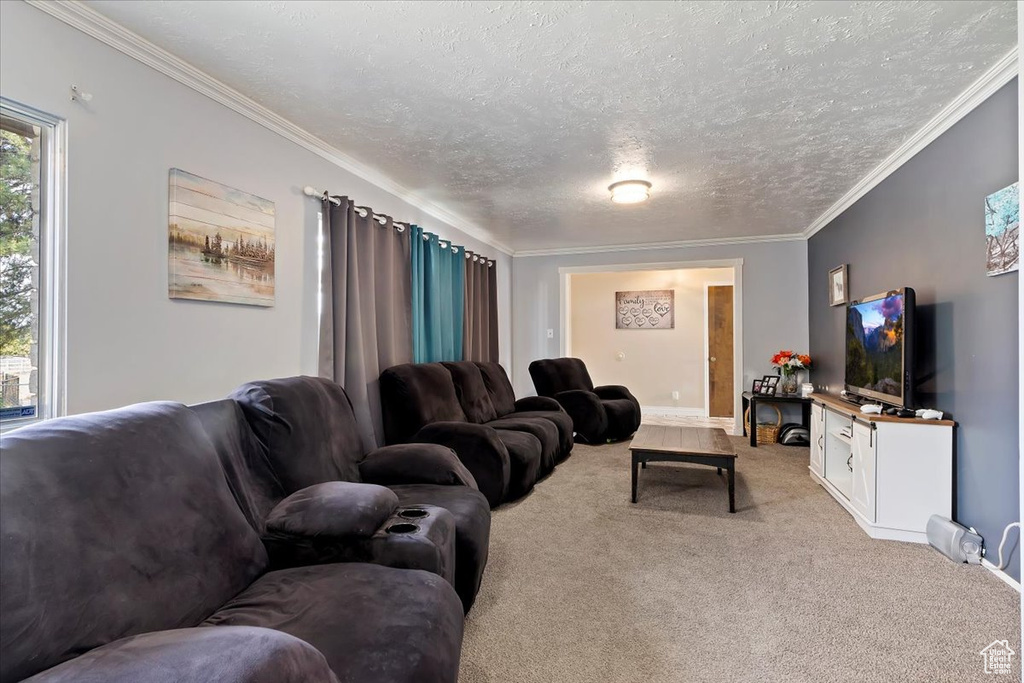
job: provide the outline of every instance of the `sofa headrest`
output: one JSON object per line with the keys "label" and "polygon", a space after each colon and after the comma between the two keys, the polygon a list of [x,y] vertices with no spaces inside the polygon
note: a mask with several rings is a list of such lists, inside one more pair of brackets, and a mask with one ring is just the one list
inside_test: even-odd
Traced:
{"label": "sofa headrest", "polygon": [[484,382],[496,411],[498,417],[502,417],[515,411],[515,403],[516,399],[513,387],[504,369],[498,362],[477,362],[476,364],[482,374]]}
{"label": "sofa headrest", "polygon": [[535,360],[529,366],[529,371],[537,391],[538,395],[551,397],[563,391],[576,390],[593,391],[594,385],[583,361],[577,358],[558,358],[552,359]]}
{"label": "sofa headrest", "polygon": [[441,363],[399,364],[383,371],[380,378],[380,388],[385,436],[388,444],[406,443],[425,425],[440,421],[469,421],[457,397],[455,386],[449,370]]}
{"label": "sofa headrest", "polygon": [[197,417],[184,405],[169,403],[145,403],[111,411],[48,420],[0,436],[0,630],[0,681],[20,680],[95,647],[138,633],[195,626],[251,583],[266,568],[267,558],[263,545],[232,498],[213,447]]}
{"label": "sofa headrest", "polygon": [[243,413],[240,404],[230,398],[188,406],[198,418],[216,450],[233,496],[252,527],[261,535],[265,532],[267,516],[272,508],[286,496],[284,489],[265,452],[258,442]]}
{"label": "sofa headrest", "polygon": [[342,387],[332,381],[316,377],[301,376],[245,383],[229,396],[238,402],[264,454],[277,476],[286,495],[308,486],[329,481],[359,482],[358,465],[365,456],[350,402]]}
{"label": "sofa headrest", "polygon": [[486,386],[484,378],[479,367],[471,361],[444,362],[443,364],[448,370],[454,384],[459,402],[468,420],[478,424],[482,424],[496,419],[498,415]]}

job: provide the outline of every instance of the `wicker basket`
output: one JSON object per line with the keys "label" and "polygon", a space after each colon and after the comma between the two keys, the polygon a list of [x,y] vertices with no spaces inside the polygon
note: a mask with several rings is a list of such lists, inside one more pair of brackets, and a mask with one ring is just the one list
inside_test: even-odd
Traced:
{"label": "wicker basket", "polygon": [[[777,420],[775,424],[767,423],[758,423],[756,426],[758,443],[777,443],[778,433],[782,423],[782,418],[781,411],[774,405],[769,403],[764,405],[771,407],[776,412]],[[744,415],[744,422],[748,435],[750,432],[750,408],[748,407]]]}

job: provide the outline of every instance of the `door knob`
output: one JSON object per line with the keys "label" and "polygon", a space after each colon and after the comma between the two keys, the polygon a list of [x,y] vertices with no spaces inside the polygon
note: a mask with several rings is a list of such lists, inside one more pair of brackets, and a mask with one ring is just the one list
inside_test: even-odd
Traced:
{"label": "door knob", "polygon": [[717,358],[712,356],[712,357],[709,358],[710,363],[711,362],[716,362],[717,360]]}

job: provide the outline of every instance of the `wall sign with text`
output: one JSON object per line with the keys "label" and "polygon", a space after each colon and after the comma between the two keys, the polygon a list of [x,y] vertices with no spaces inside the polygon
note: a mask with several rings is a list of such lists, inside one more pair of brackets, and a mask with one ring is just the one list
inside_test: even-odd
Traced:
{"label": "wall sign with text", "polygon": [[624,291],[616,292],[616,329],[674,329],[674,290],[650,290],[646,291]]}

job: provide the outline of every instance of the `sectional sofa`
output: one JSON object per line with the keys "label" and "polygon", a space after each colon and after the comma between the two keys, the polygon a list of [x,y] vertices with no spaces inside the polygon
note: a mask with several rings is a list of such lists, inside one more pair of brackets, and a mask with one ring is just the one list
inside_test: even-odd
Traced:
{"label": "sectional sofa", "polygon": [[309,377],[242,386],[232,399],[192,407],[162,402],[51,420],[2,435],[0,443],[0,681],[166,683],[187,678],[243,683],[336,682],[454,682],[457,678],[464,612],[472,603],[486,560],[490,509],[465,467],[443,446],[409,445],[363,453],[353,431],[347,397],[337,385]]}
{"label": "sectional sofa", "polygon": [[380,391],[386,440],[389,444],[432,443],[451,447],[473,475],[480,489],[492,506],[521,497],[530,491],[538,479],[550,473],[557,464],[569,456],[573,446],[573,420],[552,398],[532,397],[517,400],[507,375],[498,363],[459,362],[404,364],[385,369],[380,378]]}

